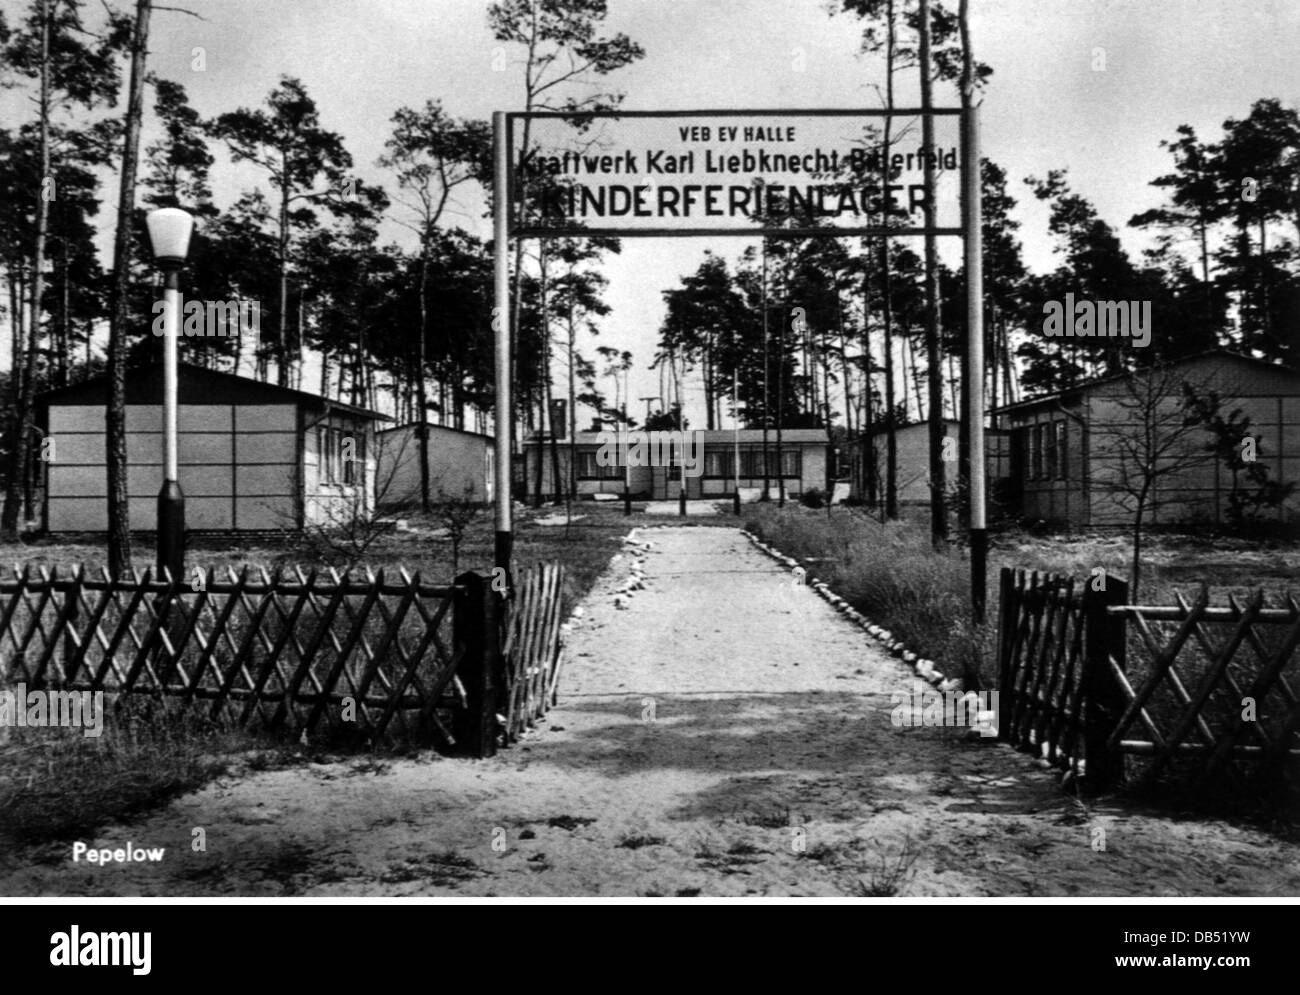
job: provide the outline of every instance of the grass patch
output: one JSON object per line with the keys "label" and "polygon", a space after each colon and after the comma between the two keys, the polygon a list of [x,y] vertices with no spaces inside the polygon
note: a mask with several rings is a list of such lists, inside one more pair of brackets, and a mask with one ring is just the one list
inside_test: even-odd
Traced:
{"label": "grass patch", "polygon": [[859,879],[859,887],[863,897],[894,897],[916,876],[913,868],[920,855],[914,848],[910,838],[905,838],[898,854],[891,858],[883,854],[879,856],[877,865],[866,878]]}
{"label": "grass patch", "polygon": [[792,811],[789,806],[776,805],[768,808],[747,810],[737,815],[737,821],[752,827],[772,829],[792,827],[795,823],[792,819]]}
{"label": "grass patch", "polygon": [[84,837],[103,825],[161,805],[223,773],[229,764],[224,756],[250,748],[250,736],[230,731],[173,702],[135,696],[114,708],[106,702],[103,735],[86,738],[78,728],[26,728],[10,731],[0,744],[0,837],[19,844]]}
{"label": "grass patch", "polygon": [[587,826],[595,822],[595,818],[585,817],[577,817],[566,814],[559,816],[549,818],[546,823],[548,827],[564,829],[571,832],[575,829]]}
{"label": "grass patch", "polygon": [[406,883],[414,881],[427,882],[434,885],[451,887],[487,874],[488,872],[479,867],[473,860],[449,850],[419,858],[410,858],[403,862],[392,866],[380,876],[379,881],[387,884]]}
{"label": "grass patch", "polygon": [[655,846],[662,845],[666,842],[664,838],[660,836],[636,834],[623,837],[616,846],[620,848],[635,850],[648,846]]}

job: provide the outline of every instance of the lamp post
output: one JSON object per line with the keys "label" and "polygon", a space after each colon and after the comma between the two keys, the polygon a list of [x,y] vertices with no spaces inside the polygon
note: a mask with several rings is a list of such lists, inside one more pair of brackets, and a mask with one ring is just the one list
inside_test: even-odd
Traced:
{"label": "lamp post", "polygon": [[183,573],[184,551],[184,501],[178,478],[177,369],[177,344],[180,310],[179,272],[187,256],[193,225],[193,216],[178,208],[161,208],[150,213],[146,220],[154,257],[165,273],[164,288],[165,297],[163,359],[163,394],[164,476],[157,503],[157,567],[160,574],[170,574],[171,581],[178,582]]}
{"label": "lamp post", "polygon": [[[512,502],[513,471],[511,441],[514,413],[512,392],[510,301],[510,284],[508,254],[509,228],[509,179],[508,126],[506,113],[493,112],[493,168],[494,306],[495,440],[496,461],[506,483],[495,495],[494,575],[502,578],[507,590],[512,586],[510,569],[513,545]],[[544,454],[539,443],[538,460]]]}

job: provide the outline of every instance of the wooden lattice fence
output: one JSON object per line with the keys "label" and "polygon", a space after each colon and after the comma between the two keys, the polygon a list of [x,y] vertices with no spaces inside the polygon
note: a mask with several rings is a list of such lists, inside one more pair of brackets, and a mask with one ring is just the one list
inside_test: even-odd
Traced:
{"label": "wooden lattice fence", "polygon": [[1080,581],[1053,574],[1003,568],[999,641],[999,738],[1085,776],[1095,786],[1110,786],[1125,777],[1125,756],[1143,780],[1151,780],[1178,766],[1183,777],[1280,769],[1300,755],[1300,702],[1290,682],[1297,676],[1296,649],[1300,642],[1300,606],[1289,596],[1285,608],[1267,608],[1259,591],[1244,605],[1230,596],[1227,607],[1211,608],[1204,588],[1193,605],[1179,594],[1173,607],[1127,605],[1127,587],[1119,578],[1099,575]]}
{"label": "wooden lattice fence", "polygon": [[504,735],[507,743],[513,742],[555,703],[562,660],[561,619],[562,595],[565,573],[562,565],[551,563],[537,566],[526,572],[519,583],[509,610],[503,655],[505,659],[507,680]]}
{"label": "wooden lattice fence", "polygon": [[335,571],[209,573],[194,582],[168,583],[147,572],[125,578],[27,568],[0,580],[0,676],[5,682],[111,694],[162,694],[204,706],[214,719],[310,734],[318,730],[359,734],[371,740],[421,741],[435,736],[450,746],[456,740],[448,722],[469,703],[457,673],[486,645],[482,635],[485,614],[466,585],[430,586],[400,570],[398,575],[339,576]]}
{"label": "wooden lattice fence", "polygon": [[[1122,601],[1127,591],[1124,582],[1111,576],[1084,582],[1053,574],[1004,568],[1001,577],[998,706],[999,739],[1040,755],[1051,763],[1078,772],[1086,759],[1095,779],[1102,763],[1099,746],[1106,723],[1107,690],[1094,680],[1103,668],[1089,665],[1088,652],[1117,641],[1121,661],[1124,647],[1104,613],[1108,604]],[[1093,638],[1086,640],[1090,626]]]}
{"label": "wooden lattice fence", "polygon": [[1266,608],[1261,590],[1244,603],[1230,596],[1226,607],[1211,607],[1204,587],[1192,604],[1179,594],[1175,606],[1159,607],[1125,605],[1111,610],[1130,622],[1145,652],[1146,672],[1132,675],[1114,660],[1108,661],[1122,711],[1108,735],[1105,749],[1144,758],[1142,778],[1152,780],[1174,765],[1206,778],[1239,773],[1248,768],[1280,770],[1300,758],[1300,701],[1291,682],[1300,677],[1296,651],[1300,641],[1300,605],[1289,595],[1284,608]]}

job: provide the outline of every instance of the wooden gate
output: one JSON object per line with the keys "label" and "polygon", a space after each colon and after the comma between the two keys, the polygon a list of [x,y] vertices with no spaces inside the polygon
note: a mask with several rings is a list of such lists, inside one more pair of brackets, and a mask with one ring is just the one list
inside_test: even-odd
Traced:
{"label": "wooden gate", "polygon": [[557,563],[537,565],[523,574],[509,609],[503,653],[506,671],[506,684],[503,734],[507,744],[515,742],[527,727],[532,726],[556,702],[558,682],[562,662],[561,613],[565,569]]}
{"label": "wooden gate", "polygon": [[1094,787],[1111,786],[1124,778],[1126,756],[1142,781],[1153,781],[1176,763],[1185,777],[1280,769],[1300,754],[1300,701],[1291,683],[1300,669],[1294,665],[1300,638],[1300,605],[1289,595],[1284,608],[1265,608],[1262,590],[1243,604],[1231,596],[1226,607],[1210,607],[1204,587],[1193,604],[1179,594],[1173,606],[1127,605],[1127,586],[1118,578],[1102,574],[1079,581],[1053,574],[1003,568],[999,636],[999,738],[1085,776]]}

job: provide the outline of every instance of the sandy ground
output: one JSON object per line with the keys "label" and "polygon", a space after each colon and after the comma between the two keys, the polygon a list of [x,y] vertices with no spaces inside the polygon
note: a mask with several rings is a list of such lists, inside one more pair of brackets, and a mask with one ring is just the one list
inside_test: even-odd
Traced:
{"label": "sandy ground", "polygon": [[[656,545],[646,555],[647,588],[618,610],[610,592],[625,579],[630,557],[618,558],[590,595],[569,646],[559,707],[521,743],[486,762],[428,756],[384,763],[365,758],[226,777],[138,822],[105,829],[91,846],[164,846],[164,861],[99,867],[73,863],[67,844],[4,856],[0,895],[612,895],[1300,895],[1300,849],[1253,830],[1211,820],[1175,820],[1115,799],[1087,809],[1058,790],[1055,777],[1025,756],[957,730],[892,727],[890,692],[912,688],[913,677],[808,589],[800,588],[733,528],[682,527],[641,533]],[[205,853],[190,847],[197,827],[207,836]]]}

